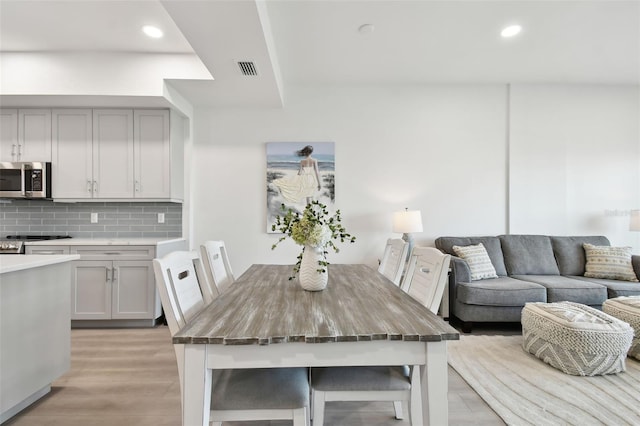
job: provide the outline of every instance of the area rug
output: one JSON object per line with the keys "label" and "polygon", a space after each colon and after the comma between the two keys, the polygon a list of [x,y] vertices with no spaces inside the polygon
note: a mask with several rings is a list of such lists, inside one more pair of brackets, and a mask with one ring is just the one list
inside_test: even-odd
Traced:
{"label": "area rug", "polygon": [[522,347],[522,336],[481,336],[463,335],[459,341],[448,341],[448,362],[462,377],[507,424],[516,426],[523,425],[640,425],[640,362],[628,357],[626,361],[626,372],[613,375],[590,377],[582,377],[566,375],[524,351]]}

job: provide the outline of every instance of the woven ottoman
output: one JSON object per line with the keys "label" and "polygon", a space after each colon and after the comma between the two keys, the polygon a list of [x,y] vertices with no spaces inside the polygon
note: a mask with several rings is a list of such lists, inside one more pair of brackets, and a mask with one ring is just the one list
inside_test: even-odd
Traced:
{"label": "woven ottoman", "polygon": [[628,355],[637,359],[640,360],[640,296],[624,296],[606,300],[603,305],[603,311],[608,314],[613,316],[625,322],[629,323],[634,330],[634,337]]}
{"label": "woven ottoman", "polygon": [[591,376],[618,373],[626,370],[625,359],[633,338],[633,330],[629,324],[589,306],[571,302],[543,303],[526,303],[522,313],[523,349],[550,365],[570,375]]}

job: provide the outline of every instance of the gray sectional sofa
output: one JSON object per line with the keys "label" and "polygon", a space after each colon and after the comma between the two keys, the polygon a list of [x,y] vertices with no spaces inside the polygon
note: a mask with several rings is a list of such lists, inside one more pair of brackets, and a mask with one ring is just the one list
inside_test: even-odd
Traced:
{"label": "gray sectional sofa", "polygon": [[[452,255],[451,270],[449,281],[449,314],[451,319],[462,321],[462,330],[469,333],[474,322],[520,322],[522,308],[528,302],[547,302],[570,301],[600,308],[606,299],[621,296],[640,295],[640,283],[636,282],[591,278],[584,277],[586,260],[583,242],[599,246],[610,246],[609,240],[603,236],[500,235],[481,237],[441,237],[435,240],[436,247],[442,251]],[[471,281],[471,271],[466,261],[456,256],[453,246],[467,246],[483,243],[498,277]],[[636,276],[640,277],[640,256],[633,255],[632,264]]]}

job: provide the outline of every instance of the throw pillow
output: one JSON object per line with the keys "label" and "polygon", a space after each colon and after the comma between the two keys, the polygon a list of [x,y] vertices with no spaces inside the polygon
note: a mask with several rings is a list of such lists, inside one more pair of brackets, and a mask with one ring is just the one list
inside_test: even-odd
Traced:
{"label": "throw pillow", "polygon": [[584,277],[619,280],[638,282],[638,281],[631,262],[632,251],[632,247],[620,247],[600,246],[584,243],[583,246],[585,251],[586,261]]}
{"label": "throw pillow", "polygon": [[453,246],[452,248],[457,256],[465,260],[469,266],[471,273],[471,281],[492,278],[498,278],[496,271],[483,244],[480,243],[476,245],[462,246]]}

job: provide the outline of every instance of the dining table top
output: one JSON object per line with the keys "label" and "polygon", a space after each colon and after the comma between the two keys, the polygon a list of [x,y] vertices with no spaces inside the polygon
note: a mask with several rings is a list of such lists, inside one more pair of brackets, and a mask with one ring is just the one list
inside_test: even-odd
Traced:
{"label": "dining table top", "polygon": [[297,279],[290,280],[293,265],[268,265],[256,264],[247,269],[226,291],[207,306],[173,337],[173,344],[264,345],[293,342],[316,343],[387,340],[428,342],[459,339],[460,333],[377,271],[366,265],[358,264],[331,264],[328,268],[328,285],[323,291],[312,292],[302,289]]}

